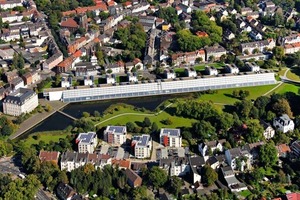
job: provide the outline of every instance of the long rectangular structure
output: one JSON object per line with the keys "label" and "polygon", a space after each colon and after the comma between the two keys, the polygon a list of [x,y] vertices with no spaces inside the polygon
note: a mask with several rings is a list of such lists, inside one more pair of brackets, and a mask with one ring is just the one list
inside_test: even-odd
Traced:
{"label": "long rectangular structure", "polygon": [[59,89],[52,89],[44,91],[44,96],[49,98],[50,101],[59,100],[66,102],[72,102],[91,101],[109,99],[123,98],[145,96],[160,95],[182,93],[195,92],[200,91],[221,89],[230,88],[235,88],[253,86],[276,84],[274,72],[269,73],[264,73],[241,75],[224,76],[216,77],[208,77],[195,79],[172,81],[162,82],[160,81],[152,83],[126,85],[112,86],[98,87],[90,88],[86,87],[82,88],[78,87],[77,89],[67,89],[63,88]]}

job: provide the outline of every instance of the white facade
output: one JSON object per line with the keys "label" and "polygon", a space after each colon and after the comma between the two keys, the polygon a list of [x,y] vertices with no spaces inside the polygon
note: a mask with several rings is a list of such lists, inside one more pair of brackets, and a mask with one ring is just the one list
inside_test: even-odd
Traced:
{"label": "white facade", "polygon": [[217,69],[213,67],[208,67],[208,65],[205,69],[205,71],[208,75],[213,76],[214,75],[218,75],[218,73]]}
{"label": "white facade", "polygon": [[13,9],[15,7],[19,6],[23,6],[22,2],[24,1],[12,0],[14,1],[5,1],[2,3],[0,3],[0,8],[5,10],[8,9]]}
{"label": "white facade", "polygon": [[172,79],[176,78],[176,76],[175,72],[170,70],[169,72],[169,70],[165,70],[164,74],[166,79]]}
{"label": "white facade", "polygon": [[132,73],[128,73],[127,76],[129,82],[137,82],[138,80],[138,79],[135,73],[131,74]]}
{"label": "white facade", "polygon": [[235,66],[227,64],[226,65],[225,67],[226,71],[227,71],[232,74],[238,74],[239,72],[239,68]]}
{"label": "white facade", "polygon": [[78,144],[78,152],[80,153],[84,153],[88,152],[89,153],[93,153],[97,145],[97,136],[95,132],[90,132],[86,133],[80,133],[76,140],[76,141]]}
{"label": "white facade", "polygon": [[66,87],[70,87],[70,82],[68,81],[62,81],[61,83],[61,87],[64,87],[62,88]]}
{"label": "white facade", "polygon": [[125,143],[126,143],[127,135],[127,131],[126,126],[108,126],[104,132],[104,140],[108,142],[109,144],[116,145],[121,145]]}
{"label": "white facade", "polygon": [[185,72],[188,78],[189,77],[197,77],[197,73],[196,70],[191,70],[187,68],[186,67]]}
{"label": "white facade", "polygon": [[278,130],[284,133],[286,133],[290,131],[293,131],[295,126],[294,121],[290,119],[288,115],[285,114],[280,117],[274,119],[273,122],[273,126]]}
{"label": "white facade", "polygon": [[30,89],[20,88],[15,92],[7,96],[5,100],[3,102],[3,113],[6,114],[14,116],[19,116],[24,113],[28,113],[34,110],[38,105],[38,97],[36,93]]}
{"label": "white facade", "polygon": [[92,80],[90,79],[84,79],[84,84],[85,86],[89,85],[90,86],[94,84]]}
{"label": "white facade", "polygon": [[140,136],[136,136],[133,138],[132,145],[134,145],[134,153],[136,158],[141,158],[139,159],[148,158],[151,156],[152,145],[152,141],[150,136],[148,135],[144,135]]}
{"label": "white facade", "polygon": [[217,150],[221,152],[223,152],[223,148],[222,141],[209,141],[211,142],[202,143],[198,145],[198,149],[202,156],[206,156],[208,155],[208,151],[209,149],[213,152]]}
{"label": "white facade", "polygon": [[72,102],[87,101],[105,99],[111,99],[122,98],[131,96],[132,97],[166,94],[201,91],[210,89],[214,89],[231,88],[252,86],[273,84],[277,83],[274,77],[274,73],[260,73],[258,74],[252,74],[236,76],[229,76],[213,77],[201,79],[195,79],[172,81],[150,83],[140,84],[124,85],[101,87],[89,88],[91,87],[78,87],[77,89],[73,89],[67,90],[63,88],[59,89],[44,89],[44,96],[49,98],[49,100],[61,100],[65,102]]}
{"label": "white facade", "polygon": [[252,72],[259,72],[260,71],[260,67],[254,63],[251,63],[247,62],[245,63],[248,69]]}
{"label": "white facade", "polygon": [[[245,167],[246,167],[249,169],[251,169],[251,164],[253,161],[253,157],[248,151],[244,150],[243,151],[238,147],[236,148],[230,149],[225,151],[225,157],[228,164],[232,169],[237,169],[237,164],[237,159],[240,159],[241,163],[241,169],[238,169],[239,170],[244,171]],[[246,161],[242,160],[242,158],[246,158]]]}
{"label": "white facade", "polygon": [[181,147],[182,143],[182,138],[180,133],[180,129],[176,129],[162,128],[160,132],[160,144],[163,144],[164,146],[175,147]]}

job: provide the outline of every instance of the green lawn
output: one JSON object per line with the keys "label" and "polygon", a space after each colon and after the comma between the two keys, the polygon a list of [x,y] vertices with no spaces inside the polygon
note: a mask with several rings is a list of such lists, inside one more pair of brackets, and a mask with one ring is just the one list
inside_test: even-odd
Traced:
{"label": "green lawn", "polygon": [[[126,125],[127,122],[133,122],[137,125],[140,125],[143,121],[145,117],[148,117],[151,121],[152,122],[156,122],[159,128],[164,127],[174,128],[179,127],[185,126],[186,127],[191,127],[192,123],[197,121],[195,120],[181,117],[173,116],[168,113],[164,111],[160,113],[160,114],[147,116],[139,115],[137,114],[154,114],[150,112],[143,112],[134,110],[130,108],[123,108],[118,111],[114,111],[113,114],[110,114],[106,115],[97,122],[96,123],[103,121],[117,115],[125,113],[135,113],[138,115],[130,114],[121,116],[114,118],[99,125],[98,126],[99,128],[104,127],[108,125]],[[170,125],[165,125],[161,122],[166,119],[170,119],[173,123]]]}
{"label": "green lawn", "polygon": [[251,194],[252,194],[249,190],[245,190],[239,193],[239,194],[244,197],[245,197],[245,198]]}
{"label": "green lawn", "polygon": [[272,93],[276,93],[283,94],[287,92],[292,92],[296,94],[298,94],[299,86],[298,86],[291,84],[287,83],[283,83],[282,85],[272,92]]}
{"label": "green lawn", "polygon": [[287,73],[287,78],[288,78],[295,81],[300,81],[300,70],[297,68],[294,68],[290,69]]}
{"label": "green lawn", "polygon": [[234,103],[239,100],[233,97],[232,96],[232,92],[235,90],[246,90],[250,92],[250,96],[246,98],[249,99],[255,99],[260,96],[261,96],[273,88],[277,86],[275,85],[267,85],[263,86],[248,87],[240,88],[235,88],[218,90],[218,93],[216,94],[205,94],[203,95],[198,99],[202,100],[211,101],[215,103],[226,104],[234,104]]}
{"label": "green lawn", "polygon": [[[60,138],[66,138],[69,133],[66,133],[62,131],[52,131],[48,132],[39,132],[29,135],[28,138],[24,139],[24,141],[25,145],[29,147],[33,144],[38,144],[40,140],[41,141],[44,141],[47,145],[50,141],[57,142],[58,142]],[[36,136],[39,135],[37,139],[34,139],[34,136]]]}

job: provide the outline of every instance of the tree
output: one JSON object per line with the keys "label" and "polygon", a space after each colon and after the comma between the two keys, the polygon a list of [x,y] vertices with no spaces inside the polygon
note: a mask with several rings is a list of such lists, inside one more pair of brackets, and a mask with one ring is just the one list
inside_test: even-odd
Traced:
{"label": "tree", "polygon": [[172,176],[171,178],[170,176],[169,183],[169,189],[170,193],[175,194],[173,195],[178,196],[179,192],[180,192],[181,188],[183,185],[183,181],[181,180],[182,179],[176,176]]}
{"label": "tree", "polygon": [[86,112],[83,112],[82,115],[85,119],[86,118],[90,117],[90,113]]}
{"label": "tree", "polygon": [[135,128],[135,124],[132,122],[128,122],[127,121],[126,126],[128,132],[133,132]]}
{"label": "tree", "polygon": [[248,118],[251,110],[253,106],[252,102],[248,100],[242,100],[241,102],[237,102],[235,103],[236,111],[240,116],[242,118]]}
{"label": "tree", "polygon": [[265,175],[265,171],[261,166],[260,168],[253,170],[253,172],[251,174],[255,181],[258,182],[262,180]]}
{"label": "tree", "polygon": [[151,127],[151,131],[154,133],[156,133],[158,130],[158,126],[156,122],[153,122]]}
{"label": "tree", "polygon": [[151,122],[149,118],[147,117],[145,117],[143,122],[143,126],[146,127],[150,127],[151,126]]}
{"label": "tree", "polygon": [[273,51],[273,54],[277,60],[282,61],[282,60],[284,56],[284,48],[281,46],[277,46],[275,47],[274,47],[272,51]]}
{"label": "tree", "polygon": [[192,125],[192,128],[199,138],[200,139],[216,139],[216,131],[215,127],[211,125],[211,123],[207,121],[202,120],[198,122],[197,122]]}
{"label": "tree", "polygon": [[218,174],[208,165],[206,165],[202,168],[203,172],[203,180],[202,178],[203,183],[207,185],[207,186],[211,186],[218,178]]}
{"label": "tree", "polygon": [[272,166],[276,163],[278,159],[277,154],[277,150],[273,142],[269,142],[263,145],[259,148],[259,159],[261,166],[267,167],[265,166]]}
{"label": "tree", "polygon": [[94,111],[94,115],[93,113],[94,117],[100,117],[101,115],[99,111]]}
{"label": "tree", "polygon": [[291,108],[288,101],[286,99],[282,98],[280,99],[272,105],[274,106],[272,107],[275,113],[275,114],[279,115],[286,114],[291,118],[293,117],[293,112],[292,114]]}
{"label": "tree", "polygon": [[260,124],[258,120],[251,120],[247,125],[247,132],[245,136],[246,142],[251,143],[257,142],[262,140],[263,138],[263,134],[264,130],[262,126]]}
{"label": "tree", "polygon": [[261,118],[264,114],[265,116],[266,111],[267,110],[265,110],[267,106],[270,102],[270,98],[265,96],[261,96],[259,97],[255,100],[254,105],[259,111],[259,115]]}
{"label": "tree", "polygon": [[156,166],[155,166],[153,167],[152,167],[149,173],[149,179],[153,186],[158,189],[161,187],[167,182],[168,178],[166,171],[165,171],[162,169]]}

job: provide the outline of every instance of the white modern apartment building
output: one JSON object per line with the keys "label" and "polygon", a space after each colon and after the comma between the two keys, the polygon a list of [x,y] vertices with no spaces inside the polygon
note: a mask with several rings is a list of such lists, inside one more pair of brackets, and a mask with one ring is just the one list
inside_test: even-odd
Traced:
{"label": "white modern apartment building", "polygon": [[113,145],[121,145],[125,143],[126,142],[127,132],[126,126],[108,126],[104,132],[104,140],[109,143]]}
{"label": "white modern apartment building", "polygon": [[152,142],[151,137],[148,135],[143,135],[141,136],[134,136],[131,144],[134,148],[134,154],[136,158],[149,158],[151,156]]}
{"label": "white modern apartment building", "polygon": [[93,153],[97,145],[97,136],[95,132],[89,132],[87,133],[80,133],[77,138],[76,141],[76,142],[78,145],[78,152],[80,153],[84,153],[88,152],[89,153]]}
{"label": "white modern apartment building", "polygon": [[180,129],[176,129],[162,128],[160,132],[160,144],[165,145],[163,146],[174,147],[181,147],[182,143],[182,139],[180,131]]}
{"label": "white modern apartment building", "polygon": [[38,97],[36,93],[33,90],[24,88],[20,88],[14,92],[10,94],[4,99],[3,104],[3,113],[6,114],[14,116],[19,116],[24,113],[28,113],[34,110],[38,105]]}

